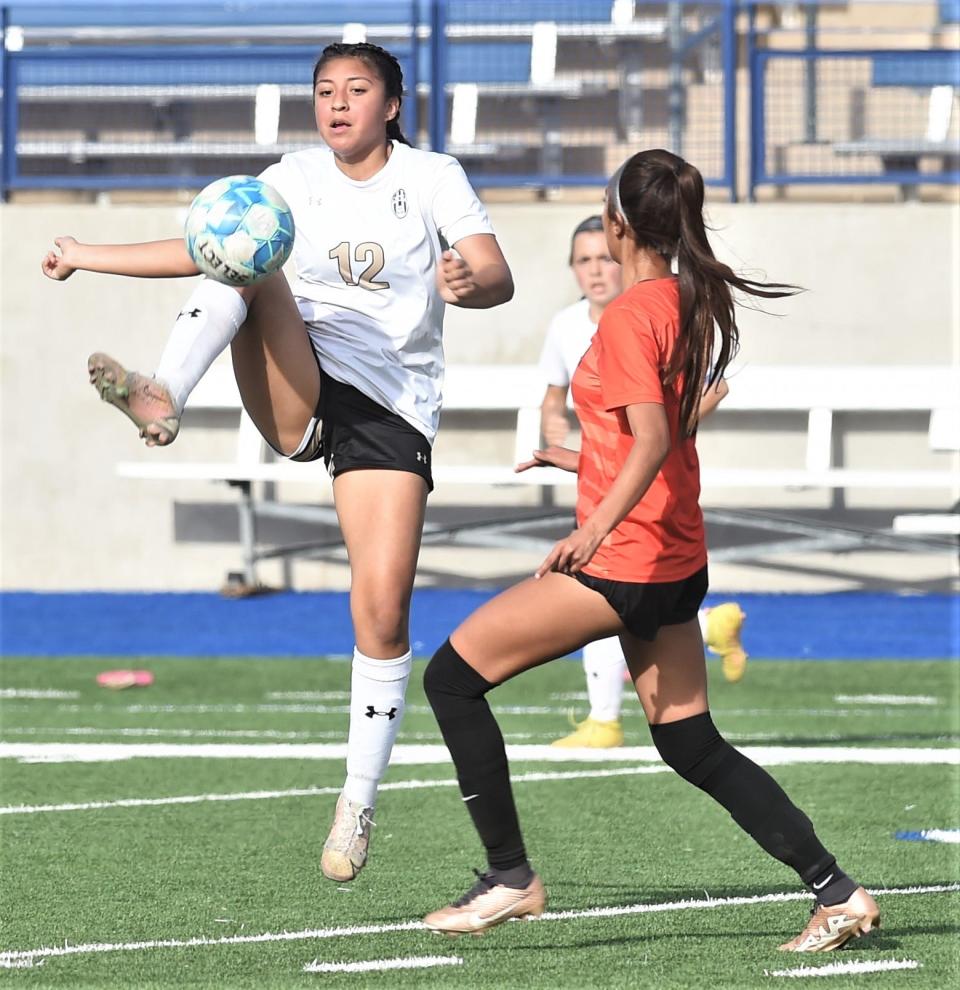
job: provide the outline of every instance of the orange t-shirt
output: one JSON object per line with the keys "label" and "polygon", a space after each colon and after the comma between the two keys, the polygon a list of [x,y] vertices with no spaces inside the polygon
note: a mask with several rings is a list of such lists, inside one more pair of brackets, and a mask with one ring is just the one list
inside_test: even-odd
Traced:
{"label": "orange t-shirt", "polygon": [[577,522],[581,526],[607,493],[635,442],[623,407],[643,402],[664,405],[671,434],[671,451],[645,494],[601,544],[584,571],[592,576],[627,582],[656,583],[684,580],[706,565],[705,535],[699,501],[699,466],[694,437],[680,437],[679,418],[681,380],[665,387],[661,381],[679,331],[679,287],[674,277],[636,283],[605,308],[597,332],[571,380],[574,406],[583,434],[578,470]]}

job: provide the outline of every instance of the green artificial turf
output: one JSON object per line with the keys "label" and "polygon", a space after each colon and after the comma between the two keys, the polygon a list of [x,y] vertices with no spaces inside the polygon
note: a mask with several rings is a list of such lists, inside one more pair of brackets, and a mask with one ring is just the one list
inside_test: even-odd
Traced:
{"label": "green artificial turf", "polygon": [[[588,777],[518,782],[515,790],[530,854],[550,893],[549,910],[574,916],[504,925],[480,938],[449,939],[418,930],[380,930],[414,921],[466,890],[483,858],[446,762],[391,767],[388,783],[421,781],[424,787],[385,790],[379,803],[368,868],[347,888],[322,878],[317,863],[336,797],[333,793],[1,815],[0,952],[91,943],[125,948],[34,957],[32,967],[0,969],[0,983],[24,987],[450,987],[467,988],[772,987],[783,981],[766,972],[838,962],[917,961],[918,969],[815,979],[813,986],[942,988],[958,982],[958,892],[892,893],[880,898],[884,927],[875,935],[827,957],[784,955],[775,948],[805,924],[808,900],[728,905],[721,900],[802,890],[792,872],[765,855],[710,799],[669,773],[597,777],[630,761],[598,764],[513,761],[513,773],[584,771]],[[0,662],[0,739],[2,743],[220,744],[335,743],[345,740],[347,663],[294,660],[189,660],[140,657],[122,663],[89,659],[8,659]],[[743,683],[727,685],[711,664],[711,700],[717,724],[737,745],[955,749],[959,731],[958,664],[946,662],[752,662]],[[953,764],[806,763],[770,768],[845,868],[872,890],[955,884],[960,877],[957,845],[896,840],[895,832],[960,828],[960,775]],[[141,758],[108,761],[29,763],[0,758],[0,803],[6,807],[338,788],[344,773],[341,759],[253,759]],[[544,743],[567,731],[566,708],[585,712],[581,667],[560,661],[519,678],[491,695],[509,743]],[[459,957],[457,967],[363,973],[306,973],[304,964],[421,957]],[[399,744],[441,744],[416,669]],[[110,666],[147,667],[157,675],[153,687],[111,692],[95,686],[95,673]],[[649,736],[634,701],[623,710],[628,745],[649,746]],[[132,943],[257,936],[263,941],[133,948]],[[77,697],[33,699],[8,695],[29,689],[77,693]],[[631,905],[668,905],[692,900],[690,908],[625,913]],[[867,694],[934,699],[934,703],[862,701]],[[576,916],[592,908],[611,908],[609,917]],[[344,930],[330,937],[306,936],[318,930]]]}

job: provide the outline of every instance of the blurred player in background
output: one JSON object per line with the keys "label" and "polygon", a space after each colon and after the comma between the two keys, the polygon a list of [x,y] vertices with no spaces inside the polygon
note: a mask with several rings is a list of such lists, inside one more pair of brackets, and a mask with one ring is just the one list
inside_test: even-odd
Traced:
{"label": "blurred player in background", "polygon": [[[479,932],[513,918],[535,917],[544,912],[547,892],[528,860],[511,787],[504,740],[485,694],[521,672],[566,655],[596,639],[619,634],[654,743],[664,763],[727,810],[737,825],[771,856],[791,868],[814,895],[814,912],[802,932],[779,948],[799,952],[833,950],[880,924],[875,900],[844,871],[816,835],[812,823],[766,771],[728,744],[711,720],[702,638],[696,616],[709,586],[695,437],[701,398],[721,378],[739,343],[733,291],[771,299],[791,295],[796,287],[762,283],[739,276],[714,256],[703,221],[704,184],[700,171],[669,151],[649,150],[630,156],[608,183],[603,219],[610,256],[621,263],[625,290],[607,308],[573,379],[574,406],[583,433],[582,451],[552,446],[518,468],[556,467],[577,473],[577,527],[554,547],[532,577],[489,600],[463,622],[433,656],[424,675],[425,690],[455,765],[461,795],[486,853],[487,869],[461,898],[423,918],[428,929],[449,933]],[[634,835],[628,815],[609,821],[609,831],[622,853],[643,856],[643,835]],[[684,824],[664,809],[665,823],[682,845]]]}
{"label": "blurred player in background", "polygon": [[[601,216],[594,214],[577,225],[572,236],[569,263],[583,297],[555,314],[549,325],[539,363],[541,375],[547,384],[541,407],[541,433],[547,446],[563,446],[571,430],[567,400],[570,383],[582,356],[588,350],[603,311],[621,292],[621,267],[610,257]],[[590,712],[575,728],[574,732],[552,743],[559,747],[611,748],[623,745],[624,736],[620,719],[623,697],[623,682],[630,679],[618,636],[587,643],[582,652]],[[737,604],[730,602],[699,611],[698,618],[706,647],[721,656],[724,676],[730,682],[740,681],[744,673],[747,657],[739,637],[745,615]],[[728,392],[726,381],[720,378],[701,398],[699,416],[701,420],[711,413]]]}
{"label": "blurred player in background", "polygon": [[[350,604],[355,636],[345,782],[321,859],[323,874],[338,882],[351,881],[366,861],[377,791],[401,722],[410,670],[409,611],[427,496],[432,487],[431,449],[438,423],[443,369],[442,326],[444,303],[470,308],[491,308],[512,298],[513,280],[485,212],[456,159],[411,148],[397,124],[404,84],[398,60],[375,44],[328,45],[315,65],[313,83],[316,123],[326,146],[286,155],[261,175],[290,204],[296,226],[293,289],[281,272],[239,290],[204,278],[180,312],[152,379],[129,371],[103,353],[91,356],[89,373],[101,396],[134,421],[149,447],[174,441],[186,399],[218,355],[229,346],[244,406],[274,451],[297,462],[323,459],[333,479],[334,500],[351,568]],[[90,245],[62,236],[42,262],[45,275],[60,281],[81,270],[150,277],[197,275],[198,270],[181,239],[134,245]]]}

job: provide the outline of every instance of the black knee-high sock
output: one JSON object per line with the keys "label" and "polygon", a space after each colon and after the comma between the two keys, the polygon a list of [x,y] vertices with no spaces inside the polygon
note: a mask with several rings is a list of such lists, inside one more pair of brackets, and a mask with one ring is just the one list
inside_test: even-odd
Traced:
{"label": "black knee-high sock", "polygon": [[834,904],[846,900],[857,886],[836,864],[836,860],[819,841],[807,816],[795,806],[770,774],[729,745],[719,733],[708,712],[675,722],[650,726],[653,741],[664,761],[686,779],[718,801],[741,827],[768,853],[795,870],[823,904]]}
{"label": "black knee-high sock", "polygon": [[531,873],[526,856],[509,779],[509,771],[502,734],[484,696],[494,686],[469,666],[447,640],[435,654],[424,673],[424,688],[454,762],[462,796],[485,848],[491,870],[500,882],[525,886]]}

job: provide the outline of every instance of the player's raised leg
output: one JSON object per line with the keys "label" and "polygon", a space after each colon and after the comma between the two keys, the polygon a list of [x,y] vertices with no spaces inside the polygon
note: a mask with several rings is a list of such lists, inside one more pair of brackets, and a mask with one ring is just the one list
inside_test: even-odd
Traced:
{"label": "player's raised leg", "polygon": [[125,369],[118,361],[100,352],[91,356],[88,363],[89,376],[103,399],[125,413],[137,426],[149,446],[165,445],[175,440],[185,402],[201,378],[225,348],[232,345],[233,364],[244,405],[268,442],[282,453],[292,453],[301,442],[319,401],[319,371],[311,344],[285,277],[279,272],[247,287],[235,288],[204,278],[197,286],[180,311],[164,347],[155,375],[150,377]]}

